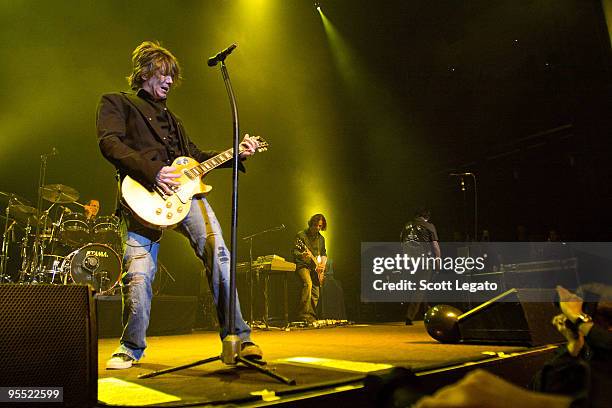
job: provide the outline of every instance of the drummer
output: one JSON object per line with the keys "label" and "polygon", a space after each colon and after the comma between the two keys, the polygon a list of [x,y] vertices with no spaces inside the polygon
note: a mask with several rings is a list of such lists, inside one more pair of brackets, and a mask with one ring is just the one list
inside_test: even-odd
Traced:
{"label": "drummer", "polygon": [[91,199],[88,203],[83,206],[84,210],[84,214],[87,220],[91,222],[92,221],[94,221],[100,209],[100,205],[99,201],[95,199]]}

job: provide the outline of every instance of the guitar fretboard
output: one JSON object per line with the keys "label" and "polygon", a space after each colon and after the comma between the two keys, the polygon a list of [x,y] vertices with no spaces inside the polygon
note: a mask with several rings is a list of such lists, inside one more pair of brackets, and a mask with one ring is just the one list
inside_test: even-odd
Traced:
{"label": "guitar fretboard", "polygon": [[[194,179],[203,175],[208,172],[233,158],[233,147],[227,150],[186,171],[185,172],[188,176]],[[244,149],[240,148],[241,153]]]}

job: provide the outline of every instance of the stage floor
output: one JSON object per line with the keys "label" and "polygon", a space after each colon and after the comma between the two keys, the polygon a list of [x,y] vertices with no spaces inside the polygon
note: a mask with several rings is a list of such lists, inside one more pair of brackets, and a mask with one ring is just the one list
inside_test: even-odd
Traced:
{"label": "stage floor", "polygon": [[349,383],[364,377],[367,373],[396,366],[410,367],[416,372],[490,358],[495,354],[525,351],[525,347],[478,345],[443,345],[432,339],[426,332],[421,321],[412,326],[395,323],[368,325],[357,324],[346,326],[285,331],[277,330],[255,330],[252,339],[261,346],[268,367],[282,375],[296,380],[297,386],[285,385],[254,370],[244,367],[228,367],[219,361],[149,379],[137,379],[138,375],[219,355],[221,351],[221,343],[216,332],[201,331],[186,335],[155,337],[149,337],[146,355],[139,365],[127,370],[104,370],[105,363],[118,343],[118,338],[99,339],[99,401],[108,404],[125,405],[170,404],[228,402],[245,402],[257,400],[251,393],[270,389],[279,394],[323,387],[332,383]]}

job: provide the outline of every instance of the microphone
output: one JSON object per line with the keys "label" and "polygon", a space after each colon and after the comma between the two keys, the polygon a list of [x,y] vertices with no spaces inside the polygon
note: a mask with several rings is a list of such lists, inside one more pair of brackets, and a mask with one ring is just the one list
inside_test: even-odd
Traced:
{"label": "microphone", "polygon": [[474,174],[470,172],[467,172],[463,173],[449,173],[449,176],[473,176]]}
{"label": "microphone", "polygon": [[213,67],[215,66],[220,62],[224,61],[228,55],[232,53],[233,51],[237,46],[238,45],[234,43],[225,49],[221,51],[214,56],[209,58],[207,63],[209,67]]}
{"label": "microphone", "polygon": [[63,212],[69,214],[73,212],[68,208],[63,206],[59,206],[62,210]]}

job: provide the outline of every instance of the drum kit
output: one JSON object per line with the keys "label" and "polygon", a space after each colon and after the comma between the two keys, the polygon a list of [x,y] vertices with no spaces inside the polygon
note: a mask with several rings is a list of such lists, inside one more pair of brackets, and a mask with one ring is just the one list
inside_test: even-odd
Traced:
{"label": "drum kit", "polygon": [[67,205],[84,206],[78,202],[79,194],[74,188],[61,184],[43,185],[40,193],[41,209],[43,200],[52,203],[44,211],[34,208],[28,200],[16,194],[8,192],[0,192],[0,207],[4,207],[4,216],[0,216],[2,231],[2,247],[0,251],[0,283],[41,284],[89,284],[100,294],[112,294],[119,287],[122,268],[121,258],[118,254],[121,250],[120,222],[116,216],[101,216],[89,219],[83,213],[71,210]]}

